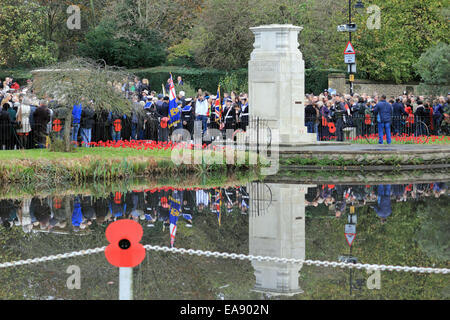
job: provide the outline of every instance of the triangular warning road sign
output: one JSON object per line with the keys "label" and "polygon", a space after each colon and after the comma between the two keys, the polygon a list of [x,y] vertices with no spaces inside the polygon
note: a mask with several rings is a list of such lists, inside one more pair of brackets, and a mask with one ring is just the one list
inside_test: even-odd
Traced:
{"label": "triangular warning road sign", "polygon": [[355,50],[351,42],[349,41],[344,52],[344,54],[356,54]]}
{"label": "triangular warning road sign", "polygon": [[356,234],[354,233],[345,233],[345,235],[347,242],[350,245],[348,246],[352,246],[353,241],[355,240]]}

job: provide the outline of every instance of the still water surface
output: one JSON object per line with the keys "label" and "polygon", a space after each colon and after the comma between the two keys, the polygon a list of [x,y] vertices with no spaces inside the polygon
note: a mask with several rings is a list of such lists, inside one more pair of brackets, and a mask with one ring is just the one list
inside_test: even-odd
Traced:
{"label": "still water surface", "polygon": [[[333,261],[350,259],[361,263],[446,268],[450,266],[449,232],[450,228],[450,207],[448,183],[438,182],[381,185],[297,184],[253,182],[246,185],[225,188],[197,189],[178,189],[173,187],[120,191],[99,195],[74,194],[27,197],[0,200],[0,218],[2,223],[0,241],[2,248],[1,262],[32,258],[108,245],[104,233],[108,224],[119,219],[133,219],[143,225],[144,233],[142,243],[164,246],[276,257]],[[375,276],[363,270],[356,270],[294,265],[263,261],[244,261],[149,251],[142,264],[134,269],[134,299],[449,299],[450,285],[448,275],[415,274],[384,271]],[[0,270],[0,299],[118,299],[118,269],[108,264],[103,253]],[[81,277],[80,289],[67,289],[67,268],[74,265],[80,267]],[[179,215],[172,215],[173,202],[180,202]],[[170,232],[176,224],[176,234]]]}

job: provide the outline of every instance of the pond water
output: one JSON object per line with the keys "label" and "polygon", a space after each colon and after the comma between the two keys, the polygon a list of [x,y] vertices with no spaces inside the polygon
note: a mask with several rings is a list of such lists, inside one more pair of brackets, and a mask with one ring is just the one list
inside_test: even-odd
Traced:
{"label": "pond water", "polygon": [[[78,194],[60,192],[39,197],[25,196],[0,200],[1,244],[0,263],[106,246],[105,230],[109,223],[122,219],[133,219],[142,225],[144,233],[141,243],[160,246],[287,258],[327,261],[355,261],[359,263],[442,268],[449,268],[450,194],[447,181],[411,182],[403,184],[361,185],[354,183],[309,184],[266,182],[253,182],[240,186],[203,189],[177,189],[170,186],[135,190],[120,190],[101,195]],[[146,258],[133,272],[135,299],[206,299],[449,299],[450,283],[447,275],[382,271],[378,274],[359,270],[282,263],[278,262],[237,260],[163,252],[147,251]],[[117,299],[119,270],[108,263],[103,253],[8,268],[0,270],[0,299]],[[72,274],[67,272],[72,265],[80,269],[80,288],[69,289],[67,283]],[[171,214],[174,199],[181,202],[181,214],[176,217]]]}

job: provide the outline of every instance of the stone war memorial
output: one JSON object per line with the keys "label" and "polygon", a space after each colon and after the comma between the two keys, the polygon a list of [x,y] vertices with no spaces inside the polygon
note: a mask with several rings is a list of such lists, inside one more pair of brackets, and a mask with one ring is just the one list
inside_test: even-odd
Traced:
{"label": "stone war memorial", "polygon": [[252,105],[250,111],[251,115],[269,120],[269,125],[272,130],[279,130],[280,146],[286,145],[291,146],[316,142],[316,135],[307,133],[307,129],[304,124],[305,70],[303,56],[299,49],[298,37],[302,27],[290,25],[267,25],[251,28],[255,36],[254,48],[248,65],[249,83],[249,99]]}

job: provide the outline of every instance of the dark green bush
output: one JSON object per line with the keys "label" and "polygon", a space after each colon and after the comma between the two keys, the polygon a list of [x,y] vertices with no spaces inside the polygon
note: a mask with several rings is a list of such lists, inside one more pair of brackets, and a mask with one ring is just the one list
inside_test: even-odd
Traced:
{"label": "dark green bush", "polygon": [[151,30],[134,30],[134,34],[128,38],[116,35],[116,27],[114,22],[104,21],[94,29],[89,31],[86,35],[84,42],[80,43],[78,51],[81,56],[96,60],[103,59],[108,65],[112,65],[129,68],[136,67],[160,66],[165,60],[166,53],[164,48],[155,32]]}
{"label": "dark green bush", "polygon": [[[190,84],[196,91],[200,88],[211,93],[215,93],[219,84],[226,76],[235,75],[236,82],[241,84],[248,81],[248,73],[247,69],[241,69],[227,72],[222,70],[210,69],[187,68],[174,66],[165,66],[146,69],[139,69],[131,70],[137,77],[149,79],[152,90],[159,92],[162,90],[161,85],[165,84],[171,71],[175,81],[177,76],[182,76],[184,81]],[[328,88],[328,74],[335,72],[342,72],[342,70],[328,69],[305,69],[305,93],[309,93],[320,94],[324,89]]]}
{"label": "dark green bush", "polygon": [[0,69],[0,80],[3,81],[6,77],[10,77],[12,76],[14,80],[14,82],[16,82],[20,85],[26,85],[27,80],[32,78],[32,75],[29,70],[25,69]]}
{"label": "dark green bush", "polygon": [[305,69],[305,94],[313,93],[317,95],[324,91],[324,89],[328,89],[328,74],[336,72],[343,72],[342,70],[330,69]]}
{"label": "dark green bush", "polygon": [[[140,78],[148,78],[152,89],[160,93],[162,90],[161,84],[165,84],[171,71],[175,82],[178,75],[182,76],[184,81],[190,85],[193,89],[197,90],[201,88],[211,93],[215,93],[219,83],[228,75],[233,75],[240,85],[237,89],[239,91],[243,83],[248,82],[248,73],[247,69],[241,69],[227,72],[222,70],[210,69],[189,68],[174,66],[163,66],[154,68],[140,69],[129,70]],[[320,94],[326,88],[328,88],[328,74],[335,72],[342,72],[342,70],[328,69],[305,69],[305,93],[309,93]],[[13,75],[15,79],[21,85],[26,84],[26,80],[32,76],[28,71],[18,70],[0,70],[0,79]],[[225,92],[226,88],[222,88],[222,92]]]}
{"label": "dark green bush", "polygon": [[[166,84],[167,80],[170,76],[170,73],[172,73],[174,81],[176,81],[177,76],[182,76],[183,80],[196,90],[200,88],[204,91],[207,91],[214,94],[217,90],[220,81],[228,72],[214,69],[200,69],[171,66],[164,66],[162,67],[158,67],[146,69],[139,69],[131,70],[129,71],[141,78],[147,78],[150,83],[151,89],[161,93],[162,89],[162,84]],[[236,74],[241,81],[247,81],[247,69],[240,69],[242,70],[230,71]]]}

